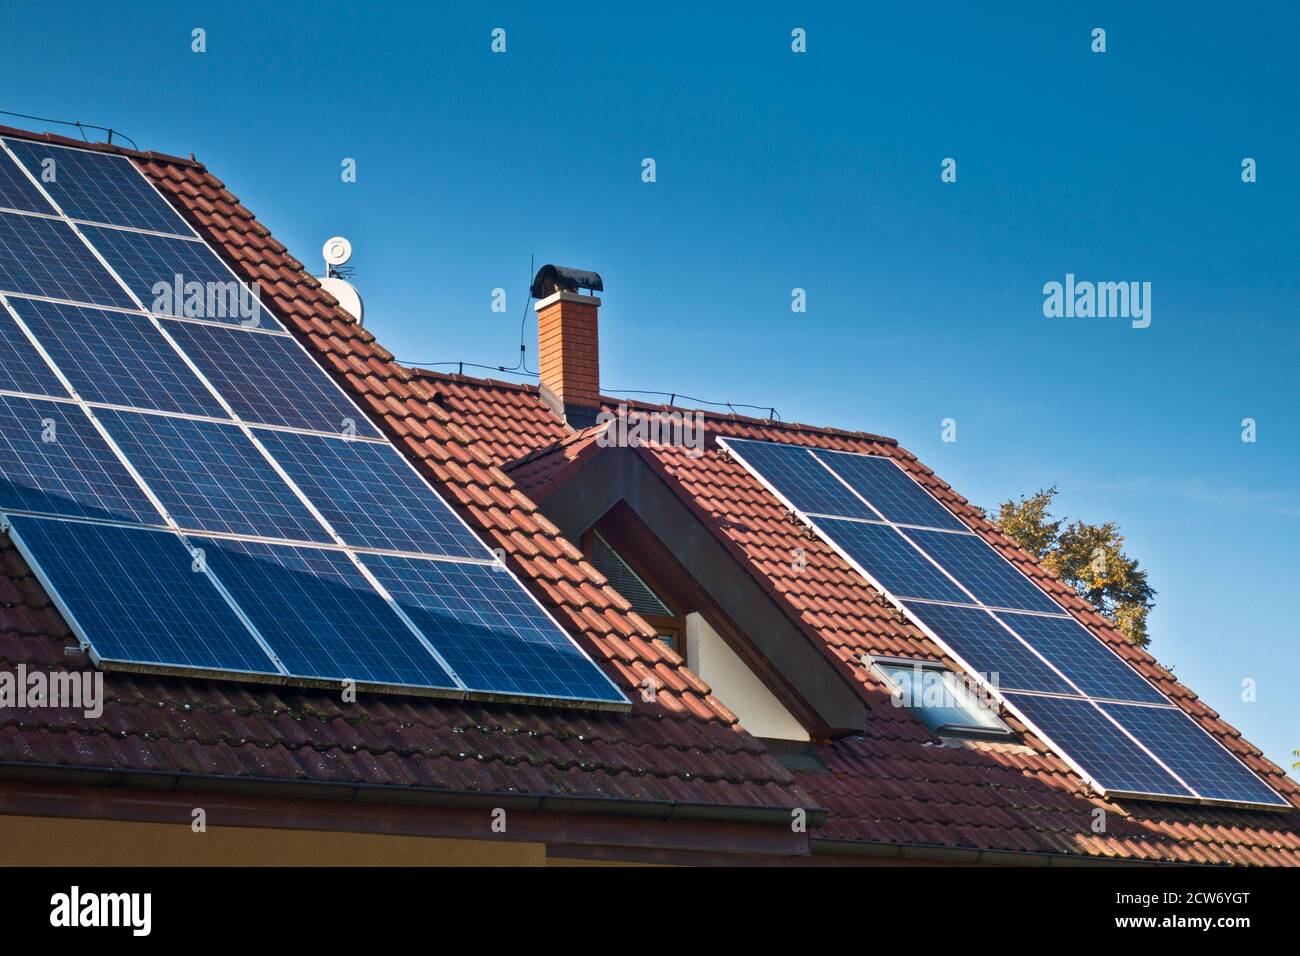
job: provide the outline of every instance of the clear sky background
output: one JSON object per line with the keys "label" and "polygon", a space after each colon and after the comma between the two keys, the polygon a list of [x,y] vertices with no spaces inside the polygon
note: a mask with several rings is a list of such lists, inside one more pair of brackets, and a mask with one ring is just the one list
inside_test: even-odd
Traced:
{"label": "clear sky background", "polygon": [[[1300,554],[1300,333],[1296,321],[1300,281],[1300,98],[1294,43],[1300,17],[1285,5],[1040,4],[957,5],[653,4],[368,4],[365,10],[332,3],[59,5],[13,0],[0,9],[0,108],[121,128],[146,149],[198,156],[314,271],[327,236],[348,236],[370,328],[401,360],[515,364],[531,257],[602,273],[602,379],[608,388],[649,389],[776,408],[784,418],[893,435],[969,498],[982,506],[1057,483],[1060,514],[1120,524],[1159,593],[1151,621],[1153,653],[1279,764],[1300,744],[1296,562]],[[1041,287],[1070,271],[1083,279],[1152,282],[1152,326],[1138,331],[1121,319],[1045,319]],[[1090,30],[1107,29],[1107,53],[1090,53]],[[807,289],[808,312],[790,312],[791,288]],[[792,28],[807,29],[807,54],[790,52]],[[1257,159],[1259,182],[1241,183],[1241,160]],[[958,160],[957,183],[939,182],[944,157]],[[490,311],[492,288],[507,289],[507,314]],[[192,28],[207,30],[207,53],[191,53]],[[1240,441],[1244,417],[1257,419],[1258,442]],[[504,56],[489,51],[494,27],[507,30]],[[941,442],[941,420],[956,419],[958,442]],[[656,159],[657,183],[641,182],[642,158]],[[356,159],[358,182],[341,182],[343,158]],[[1256,703],[1241,700],[1245,678],[1257,681]],[[529,367],[535,367],[535,326],[529,321]]]}

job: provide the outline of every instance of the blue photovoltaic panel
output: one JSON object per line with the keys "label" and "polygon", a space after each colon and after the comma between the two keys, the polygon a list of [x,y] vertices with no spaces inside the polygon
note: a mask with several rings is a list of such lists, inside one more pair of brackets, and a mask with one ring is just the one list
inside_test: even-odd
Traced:
{"label": "blue photovoltaic panel", "polygon": [[63,610],[69,614],[102,661],[275,675],[275,667],[205,573],[194,571],[193,558],[181,539],[173,532],[17,516],[11,519],[15,540]]}
{"label": "blue photovoltaic panel", "polygon": [[[252,286],[243,285],[216,255],[202,242],[96,226],[81,226],[82,231],[148,310],[161,315],[181,315],[234,325],[250,325],[265,329],[282,330],[282,326],[252,296]],[[191,304],[184,287],[190,283],[200,283],[203,290],[203,301]],[[156,293],[153,288],[160,283],[168,289],[165,293]]]}
{"label": "blue photovoltaic panel", "polygon": [[913,529],[908,529],[905,534],[982,602],[990,606],[1064,614],[1063,609],[1053,601],[978,535]]}
{"label": "blue photovoltaic panel", "polygon": [[1199,726],[1182,709],[1144,707],[1136,705],[1107,703],[1100,706],[1115,718],[1140,742],[1203,798],[1282,806],[1289,806],[1258,777]]}
{"label": "blue photovoltaic panel", "polygon": [[91,304],[133,308],[134,304],[115,279],[94,256],[65,221],[0,212],[0,291],[76,301]]}
{"label": "blue photovoltaic panel", "polygon": [[313,362],[293,338],[283,335],[271,335],[180,321],[166,321],[168,331],[244,421],[342,434],[349,420],[356,435],[378,437],[378,432],[359,412],[322,369]]}
{"label": "blue photovoltaic panel", "polygon": [[365,554],[361,559],[471,691],[623,703],[625,698],[599,668],[569,639],[507,571],[484,565]]}
{"label": "blue photovoltaic panel", "polygon": [[258,438],[346,543],[356,546],[478,559],[492,559],[492,555],[391,445],[259,429]]}
{"label": "blue photovoltaic panel", "polygon": [[34,512],[153,524],[161,524],[163,519],[82,410],[74,404],[0,396],[0,510]]}
{"label": "blue photovoltaic panel", "polygon": [[52,370],[5,308],[0,304],[0,389],[19,392],[67,397],[68,393]]}
{"label": "blue photovoltaic panel", "polygon": [[1055,665],[1087,696],[1163,704],[1170,703],[1167,699],[1078,622],[1072,619],[1043,617],[1002,612],[997,615]]}
{"label": "blue photovoltaic panel", "polygon": [[[193,234],[177,214],[161,197],[127,158],[123,157],[29,141],[9,139],[6,143],[70,218],[99,222],[183,235]],[[50,169],[53,176],[42,176],[45,169]]]}
{"label": "blue photovoltaic panel", "polygon": [[824,533],[893,596],[970,603],[970,598],[966,595],[895,530],[889,526],[831,518],[818,518],[817,525]]}
{"label": "blue photovoltaic panel", "polygon": [[992,680],[995,674],[998,689],[1016,689],[1048,693],[1077,694],[1076,690],[998,622],[989,612],[976,608],[951,606],[910,601],[906,607],[969,666]]}
{"label": "blue photovoltaic panel", "polygon": [[966,526],[916,482],[894,461],[884,457],[818,450],[816,455],[887,519],[896,523],[965,531]]}
{"label": "blue photovoltaic panel", "polygon": [[56,210],[40,193],[23,171],[9,156],[0,153],[0,207],[56,215]]}
{"label": "blue photovoltaic panel", "polygon": [[1112,723],[1089,700],[1031,696],[1011,693],[1004,697],[1057,747],[1105,790],[1189,798],[1195,795],[1175,779]]}
{"label": "blue photovoltaic panel", "polygon": [[146,316],[29,300],[16,299],[11,304],[80,394],[87,401],[224,418],[229,416]]}
{"label": "blue photovoltaic panel", "polygon": [[338,551],[194,537],[191,543],[203,549],[208,566],[223,584],[292,676],[371,683],[457,689],[457,685],[345,553]]}
{"label": "blue photovoltaic panel", "polygon": [[149,414],[99,408],[96,415],[181,528],[305,541],[329,542],[333,540],[238,426]]}
{"label": "blue photovoltaic panel", "polygon": [[798,510],[806,514],[822,514],[880,520],[877,516],[832,474],[816,460],[807,448],[792,445],[728,438],[725,444],[757,472]]}

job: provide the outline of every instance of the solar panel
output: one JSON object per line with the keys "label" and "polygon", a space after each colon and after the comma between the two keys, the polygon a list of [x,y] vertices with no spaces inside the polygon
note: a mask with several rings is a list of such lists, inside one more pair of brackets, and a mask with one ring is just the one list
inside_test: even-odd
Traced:
{"label": "solar panel", "polygon": [[15,210],[38,212],[53,215],[57,212],[24,173],[21,167],[11,157],[0,152],[0,208]]}
{"label": "solar panel", "polygon": [[899,598],[914,597],[932,600],[970,603],[970,598],[965,594],[919,551],[894,529],[886,525],[832,518],[817,518],[817,525],[840,550],[892,595]]}
{"label": "solar panel", "polygon": [[242,283],[203,242],[100,226],[79,227],[98,251],[149,311],[159,315],[182,315],[220,323],[281,331],[283,327],[260,304],[253,287]]}
{"label": "solar panel", "polygon": [[379,432],[364,418],[328,376],[304,353],[302,347],[290,336],[253,333],[243,329],[218,327],[182,321],[167,321],[167,329],[244,421],[342,434],[350,426],[357,435],[377,437]]}
{"label": "solar panel", "polygon": [[1087,696],[1120,700],[1167,704],[1169,700],[1074,619],[1007,613],[996,615],[1049,660]]}
{"label": "solar panel", "polygon": [[1016,689],[1049,693],[1074,694],[1076,690],[1038,656],[999,623],[990,612],[982,609],[909,601],[906,606],[918,620],[929,628],[948,649],[959,657],[972,669],[989,679],[996,676],[996,686],[1003,689]]}
{"label": "solar panel", "polygon": [[[883,517],[879,522],[848,521],[799,510],[823,537],[893,598],[898,606],[968,668],[981,675],[1045,740],[1104,792],[1273,806],[1288,805],[1158,690],[976,533],[956,531],[955,517],[887,458],[818,449],[814,458],[839,475]],[[826,483],[798,457],[806,449],[722,438],[720,442],[751,471],[793,501],[813,502]],[[766,474],[769,467],[779,469],[779,481]]]}
{"label": "solar panel", "polygon": [[458,685],[359,570],[345,552],[313,548],[194,537],[192,543],[203,550],[208,565],[256,627],[289,674],[299,677],[386,685],[457,689]]}
{"label": "solar panel", "polygon": [[68,393],[55,374],[14,320],[8,310],[0,304],[0,390],[66,397]]}
{"label": "solar panel", "polygon": [[0,212],[0,291],[62,299],[92,304],[132,308],[133,303],[112,276],[95,257],[66,222],[54,219]]}
{"label": "solar panel", "polygon": [[18,298],[11,304],[84,400],[212,417],[228,417],[217,401],[146,316]]}
{"label": "solar panel", "polygon": [[[0,513],[31,541],[20,546],[95,658],[125,668],[238,675],[315,684],[350,679],[367,688],[510,699],[525,697],[624,709],[628,701],[510,573],[495,569],[489,549],[243,285],[210,246],[195,236],[130,162],[72,148],[57,155],[50,206],[8,152],[0,152],[0,201],[47,210],[48,216],[0,212]],[[371,555],[373,571],[362,565],[359,547],[438,556],[409,563]],[[53,146],[21,143],[17,148],[34,170]],[[467,671],[462,679],[432,647],[434,636]],[[404,599],[408,615],[373,580],[380,572]],[[59,521],[32,523],[27,515],[69,515]],[[16,397],[13,393],[55,396],[63,401]],[[427,636],[410,620],[418,613]],[[340,545],[327,521],[348,541]],[[187,534],[201,551],[191,555]]]}
{"label": "solar panel", "polygon": [[818,514],[869,519],[879,519],[878,515],[859,499],[819,462],[808,449],[797,446],[738,439],[727,439],[727,446],[742,455],[766,483],[788,501],[793,508],[806,514]]}
{"label": "solar panel", "polygon": [[1008,692],[1006,700],[1036,727],[1060,753],[1069,757],[1083,773],[1107,791],[1186,798],[1196,796],[1117,728],[1092,701],[1077,698],[1039,697]]}
{"label": "solar panel", "polygon": [[69,403],[0,396],[0,510],[74,516],[161,525],[162,517],[79,406]]}
{"label": "solar panel", "polygon": [[1126,730],[1202,798],[1289,807],[1286,802],[1180,709],[1106,703],[1099,706],[1120,722]]}
{"label": "solar panel", "polygon": [[888,520],[896,523],[962,531],[968,530],[964,524],[934,498],[912,478],[894,460],[882,457],[819,450],[815,454],[826,466],[861,495]]}
{"label": "solar panel", "polygon": [[490,566],[426,559],[364,554],[360,558],[470,690],[561,699],[582,699],[619,702],[622,694],[527,593],[508,571]]}
{"label": "solar panel", "polygon": [[259,439],[345,542],[353,546],[488,560],[493,556],[391,445],[261,429],[256,430]]}
{"label": "solar panel", "polygon": [[907,529],[905,534],[981,601],[988,606],[1062,614],[1064,610],[978,535],[950,533],[918,529]]}
{"label": "solar panel", "polygon": [[204,572],[195,570],[192,555],[178,536],[169,531],[16,516],[11,518],[13,540],[81,639],[88,642],[100,663],[127,662],[161,668],[192,668],[234,673],[277,673],[274,665]]}
{"label": "solar panel", "polygon": [[5,143],[70,218],[189,236],[194,234],[180,217],[159,195],[138,169],[125,157],[23,140],[7,139]]}
{"label": "solar panel", "polygon": [[299,541],[332,542],[331,537],[238,426],[161,415],[102,409],[95,413],[178,525],[185,529],[269,537]]}

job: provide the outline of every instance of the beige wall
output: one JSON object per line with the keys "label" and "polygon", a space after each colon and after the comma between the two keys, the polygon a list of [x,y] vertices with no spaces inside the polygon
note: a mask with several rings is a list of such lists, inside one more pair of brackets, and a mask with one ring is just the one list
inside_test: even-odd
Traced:
{"label": "beige wall", "polygon": [[687,657],[692,670],[711,686],[714,695],[739,717],[740,722],[753,736],[806,742],[811,738],[802,726],[750,670],[700,614],[692,613],[686,616]]}
{"label": "beige wall", "polygon": [[337,832],[256,828],[210,827],[205,833],[194,833],[188,825],[143,823],[62,818],[0,815],[0,866],[195,865],[403,866],[475,865],[543,866],[547,864],[545,844],[377,835]]}

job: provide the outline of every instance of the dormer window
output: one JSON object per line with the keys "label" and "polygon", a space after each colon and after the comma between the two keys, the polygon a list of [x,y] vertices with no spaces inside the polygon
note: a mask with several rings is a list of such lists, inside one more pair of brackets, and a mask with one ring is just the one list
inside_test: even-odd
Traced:
{"label": "dormer window", "polygon": [[1003,737],[1013,733],[997,715],[997,704],[977,687],[938,662],[888,658],[875,658],[871,665],[890,687],[895,705],[909,709],[938,735],[976,737]]}
{"label": "dormer window", "polygon": [[674,611],[610,544],[599,532],[594,529],[588,532],[585,548],[591,562],[609,581],[611,585],[631,604],[633,608],[656,632],[657,638],[671,647],[684,660],[687,654],[684,616]]}

